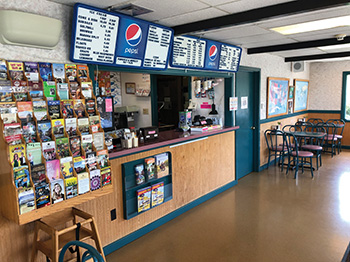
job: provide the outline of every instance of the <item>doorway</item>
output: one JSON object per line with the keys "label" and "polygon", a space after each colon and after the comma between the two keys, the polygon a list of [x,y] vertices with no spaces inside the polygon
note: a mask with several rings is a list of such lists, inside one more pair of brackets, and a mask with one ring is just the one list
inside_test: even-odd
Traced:
{"label": "doorway", "polygon": [[259,108],[260,100],[260,69],[244,67],[245,68],[240,68],[236,75],[236,97],[238,97],[238,109],[235,117],[236,125],[240,127],[236,132],[236,177],[239,179],[254,171],[258,171],[259,165],[258,163],[259,159],[259,132],[260,128],[259,124],[260,112]]}
{"label": "doorway", "polygon": [[157,75],[157,92],[158,114],[158,123],[159,131],[169,130],[177,128],[179,120],[179,112],[188,107],[189,95],[189,79],[187,76],[165,75]]}

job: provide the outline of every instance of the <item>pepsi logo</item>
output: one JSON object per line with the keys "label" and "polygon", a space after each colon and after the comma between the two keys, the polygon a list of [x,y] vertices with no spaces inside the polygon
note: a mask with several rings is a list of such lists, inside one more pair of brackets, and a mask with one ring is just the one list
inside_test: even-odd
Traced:
{"label": "pepsi logo", "polygon": [[140,42],[142,38],[142,30],[139,25],[135,24],[131,24],[131,26],[130,24],[126,30],[125,35],[125,36],[127,43],[131,46],[137,46]]}
{"label": "pepsi logo", "polygon": [[209,59],[212,61],[214,61],[217,57],[218,52],[217,47],[216,45],[211,45],[209,49]]}

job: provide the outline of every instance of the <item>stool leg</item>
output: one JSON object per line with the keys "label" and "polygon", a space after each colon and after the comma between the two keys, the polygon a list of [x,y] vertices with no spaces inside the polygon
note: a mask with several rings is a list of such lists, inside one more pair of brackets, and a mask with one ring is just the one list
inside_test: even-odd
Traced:
{"label": "stool leg", "polygon": [[98,231],[94,218],[92,218],[91,228],[94,233],[93,240],[94,238],[95,242],[96,248],[102,256],[105,262],[106,260],[105,256],[104,254],[101,242]]}
{"label": "stool leg", "polygon": [[38,251],[37,248],[37,243],[39,240],[39,233],[38,235],[39,228],[37,222],[35,222],[34,236],[32,248],[31,261],[31,262],[35,262],[37,258]]}
{"label": "stool leg", "polygon": [[52,243],[53,243],[52,252],[52,262],[58,262],[59,256],[59,244],[58,235],[56,231],[53,236]]}

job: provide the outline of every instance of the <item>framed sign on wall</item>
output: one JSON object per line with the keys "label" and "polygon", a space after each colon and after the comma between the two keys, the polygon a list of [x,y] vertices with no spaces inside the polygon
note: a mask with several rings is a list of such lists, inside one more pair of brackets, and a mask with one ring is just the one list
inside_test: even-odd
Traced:
{"label": "framed sign on wall", "polygon": [[308,93],[309,81],[307,80],[298,79],[294,79],[294,84],[295,88],[294,95],[294,112],[297,112],[307,110],[308,100]]}
{"label": "framed sign on wall", "polygon": [[287,106],[289,87],[289,80],[288,78],[284,78],[268,77],[267,90],[267,118],[269,118],[282,115],[287,114]]}

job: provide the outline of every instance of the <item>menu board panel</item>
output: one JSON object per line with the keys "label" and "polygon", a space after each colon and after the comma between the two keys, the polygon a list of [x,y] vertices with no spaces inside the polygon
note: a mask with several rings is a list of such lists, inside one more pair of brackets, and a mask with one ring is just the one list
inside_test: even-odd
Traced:
{"label": "menu board panel", "polygon": [[172,60],[172,66],[195,68],[204,68],[204,64],[206,41],[195,38],[184,36],[174,37],[173,47]]}
{"label": "menu board panel", "polygon": [[135,18],[122,14],[110,12],[82,4],[75,4],[74,11],[72,37],[70,59],[75,62],[106,65],[111,66],[140,68],[142,69],[165,70],[168,64],[170,47],[173,39],[173,31],[172,29]]}
{"label": "menu board panel", "polygon": [[242,48],[222,43],[215,41],[199,38],[188,36],[179,36],[174,38],[173,48],[171,56],[171,67],[189,68],[205,70],[218,71],[234,72],[238,71]]}
{"label": "menu board panel", "polygon": [[114,57],[119,19],[119,17],[94,10],[78,7],[77,12],[77,17],[76,32],[74,40],[75,44],[75,51],[73,57],[77,60],[81,60],[105,63],[112,64],[114,61]]}

